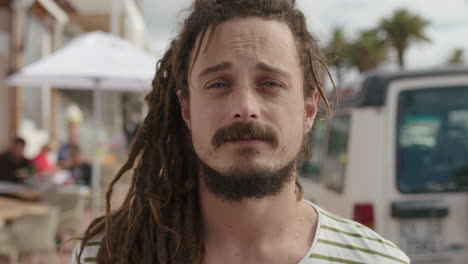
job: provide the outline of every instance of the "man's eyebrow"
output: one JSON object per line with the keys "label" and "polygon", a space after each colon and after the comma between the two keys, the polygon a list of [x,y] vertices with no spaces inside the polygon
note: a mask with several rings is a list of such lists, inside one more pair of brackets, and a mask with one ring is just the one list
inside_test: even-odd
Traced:
{"label": "man's eyebrow", "polygon": [[275,66],[262,62],[258,63],[257,62],[256,69],[260,71],[264,71],[274,73],[278,73],[276,74],[282,75],[286,77],[290,77],[290,74],[287,72]]}
{"label": "man's eyebrow", "polygon": [[199,77],[202,77],[208,75],[208,74],[216,72],[225,70],[232,67],[232,63],[228,62],[222,62],[216,65],[205,68],[199,75]]}

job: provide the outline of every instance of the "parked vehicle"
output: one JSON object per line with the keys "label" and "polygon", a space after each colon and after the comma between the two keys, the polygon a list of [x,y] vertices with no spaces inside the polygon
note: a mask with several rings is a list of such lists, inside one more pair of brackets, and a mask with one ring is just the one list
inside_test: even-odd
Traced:
{"label": "parked vehicle", "polygon": [[342,100],[339,110],[325,122],[318,121],[314,126],[311,140],[312,158],[301,165],[301,175],[305,198],[341,216],[353,219],[374,229],[379,233],[398,244],[410,257],[414,263],[468,264],[468,67],[447,69],[390,73],[372,73],[363,80],[359,94]]}

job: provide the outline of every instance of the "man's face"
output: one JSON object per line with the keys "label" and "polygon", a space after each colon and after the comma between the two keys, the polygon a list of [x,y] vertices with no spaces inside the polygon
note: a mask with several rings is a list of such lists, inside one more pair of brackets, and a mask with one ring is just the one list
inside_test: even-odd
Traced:
{"label": "man's face", "polygon": [[13,159],[18,160],[24,158],[24,153],[25,145],[21,143],[14,143],[11,148],[11,154],[13,158]]}
{"label": "man's face", "polygon": [[179,94],[184,119],[191,132],[194,149],[201,161],[216,172],[227,173],[233,177],[248,177],[253,172],[262,172],[266,174],[283,169],[294,161],[300,149],[304,135],[310,130],[316,113],[317,94],[305,100],[303,90],[303,73],[294,39],[290,30],[285,23],[257,18],[231,19],[219,25],[214,34],[212,40],[205,54],[206,39],[195,63],[189,79],[190,98],[189,102]]}

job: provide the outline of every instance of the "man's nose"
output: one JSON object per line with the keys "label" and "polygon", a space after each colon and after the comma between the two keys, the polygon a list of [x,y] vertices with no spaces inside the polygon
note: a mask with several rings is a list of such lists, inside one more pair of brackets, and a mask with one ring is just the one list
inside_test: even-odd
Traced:
{"label": "man's nose", "polygon": [[232,99],[232,116],[235,121],[243,121],[254,120],[258,119],[260,112],[260,107],[258,99],[256,96],[254,89],[248,88],[241,88],[233,90],[231,101]]}

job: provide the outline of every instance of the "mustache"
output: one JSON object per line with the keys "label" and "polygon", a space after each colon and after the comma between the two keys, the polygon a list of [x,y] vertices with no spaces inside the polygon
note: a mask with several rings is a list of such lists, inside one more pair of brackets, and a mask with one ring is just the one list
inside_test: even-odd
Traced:
{"label": "mustache", "polygon": [[277,147],[279,143],[278,138],[275,132],[271,127],[254,122],[237,122],[230,125],[221,128],[214,133],[212,140],[212,144],[215,149],[219,147],[226,142],[233,141],[242,140],[244,136],[248,135],[253,139],[262,140],[270,143],[273,147]]}

